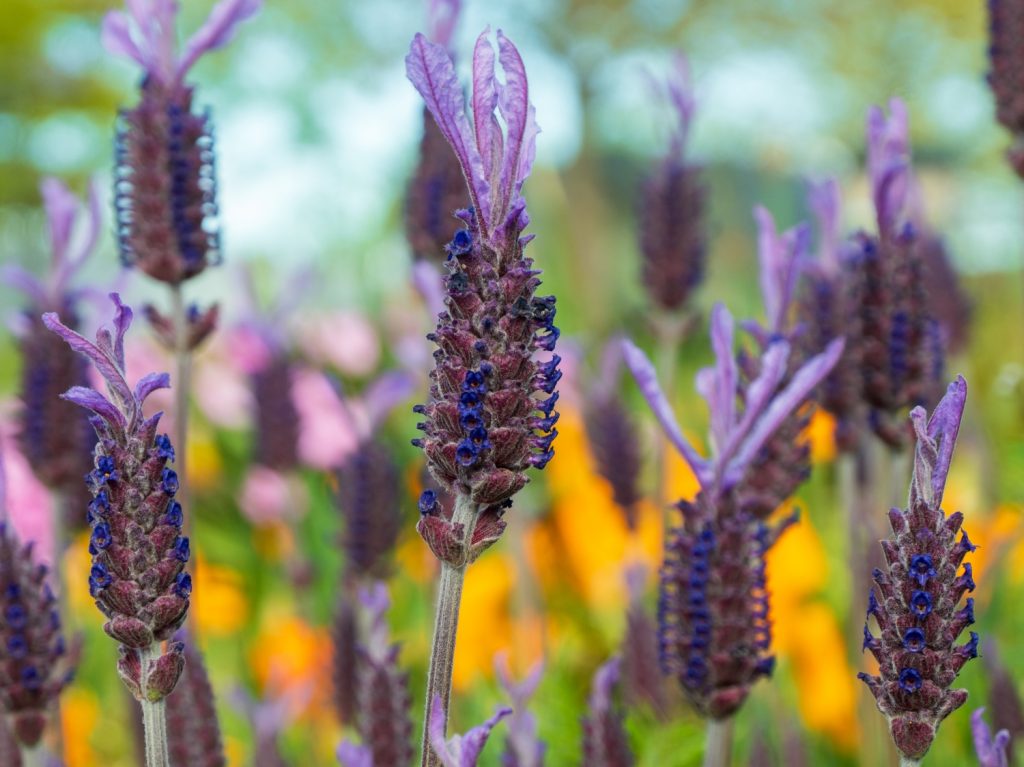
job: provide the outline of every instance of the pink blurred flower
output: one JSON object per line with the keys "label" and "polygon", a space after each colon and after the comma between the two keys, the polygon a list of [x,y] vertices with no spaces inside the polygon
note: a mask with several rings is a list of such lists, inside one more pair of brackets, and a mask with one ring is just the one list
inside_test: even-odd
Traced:
{"label": "pink blurred flower", "polygon": [[256,465],[250,468],[243,482],[239,497],[239,503],[242,513],[255,525],[266,525],[292,517],[301,516],[305,511],[307,498],[300,480],[293,475],[287,475],[264,466]]}
{"label": "pink blurred flower", "polygon": [[54,512],[49,492],[35,477],[24,457],[18,449],[14,436],[12,423],[5,418],[0,423],[0,520],[8,518],[22,543],[34,542],[37,561],[52,567],[55,545]]}
{"label": "pink blurred flower", "polygon": [[295,372],[293,380],[293,395],[300,420],[298,452],[301,460],[314,468],[327,469],[339,466],[348,454],[356,448],[358,441],[357,429],[343,402],[326,377],[320,372],[308,369],[300,369]]}
{"label": "pink blurred flower", "polygon": [[353,311],[345,311],[308,318],[302,322],[298,336],[300,346],[309,359],[319,365],[325,365],[333,367],[343,374],[356,377],[367,376],[377,368],[381,355],[380,340],[373,326],[365,316]]}

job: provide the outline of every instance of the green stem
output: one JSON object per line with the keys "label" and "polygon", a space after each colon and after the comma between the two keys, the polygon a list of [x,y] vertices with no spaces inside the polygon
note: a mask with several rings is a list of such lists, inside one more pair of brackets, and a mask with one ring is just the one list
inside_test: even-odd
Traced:
{"label": "green stem", "polygon": [[[422,752],[421,767],[440,767],[440,761],[430,745],[428,732],[431,707],[436,696],[440,696],[445,718],[444,732],[446,733],[450,700],[451,686],[459,614],[466,564],[455,566],[442,561],[430,662],[427,682],[423,733],[421,742]],[[468,496],[458,493],[452,518],[452,525],[464,525],[464,550],[468,551],[479,508]]]}
{"label": "green stem", "polygon": [[[182,534],[191,540],[193,536],[194,524],[193,520],[194,512],[190,502],[189,483],[187,467],[187,447],[191,366],[187,313],[181,284],[173,284],[171,288],[172,318],[174,330],[176,369],[176,378],[172,383],[175,400],[174,418],[175,443],[175,460],[178,483],[177,500],[185,511]],[[193,592],[191,596],[191,614],[196,615],[197,593]],[[188,566],[195,580],[196,560],[194,556]],[[196,620],[187,622],[190,633],[194,631]]]}
{"label": "green stem", "polygon": [[41,741],[32,747],[20,745],[20,750],[22,767],[44,767],[46,763],[45,752]]}
{"label": "green stem", "polygon": [[731,763],[731,758],[734,718],[730,717],[722,720],[711,719],[707,721],[706,730],[706,746],[703,763],[703,767],[728,767]]}
{"label": "green stem", "polygon": [[155,662],[161,653],[160,643],[155,643],[148,648],[140,651],[141,662],[142,686],[144,698],[140,702],[145,740],[146,767],[170,767],[167,741],[165,703],[163,699],[155,702],[144,699],[148,687],[147,672],[150,662]]}
{"label": "green stem", "polygon": [[900,759],[900,767],[919,767],[920,761],[901,756]]}

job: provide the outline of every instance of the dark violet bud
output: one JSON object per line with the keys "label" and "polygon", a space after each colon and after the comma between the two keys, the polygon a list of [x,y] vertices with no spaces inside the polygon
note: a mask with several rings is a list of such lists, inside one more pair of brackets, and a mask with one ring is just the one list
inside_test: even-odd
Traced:
{"label": "dark violet bud", "polygon": [[342,539],[346,571],[350,576],[369,577],[384,577],[388,568],[388,560],[401,528],[400,497],[401,489],[398,469],[388,449],[378,442],[368,438],[363,441],[346,459],[337,476],[338,482],[337,504],[344,521]]}
{"label": "dark violet bud", "polygon": [[201,54],[227,44],[238,24],[259,10],[262,0],[221,0],[205,23],[186,44],[180,56],[175,52],[177,3],[164,3],[151,7],[129,2],[127,12],[110,11],[103,21],[102,42],[110,53],[134,60],[144,70],[138,106],[120,113],[115,144],[115,211],[118,242],[122,260],[128,266],[137,266],[156,279],[176,285],[220,261],[212,121],[208,113],[193,113],[193,90],[183,80]]}
{"label": "dark violet bud", "polygon": [[641,448],[636,426],[617,392],[621,359],[621,342],[613,341],[606,346],[598,382],[588,392],[585,400],[584,419],[588,440],[598,473],[607,480],[612,490],[613,500],[622,511],[629,529],[635,531],[637,523],[637,505],[641,499],[638,482],[641,466]]}
{"label": "dark violet bud", "polygon": [[[417,35],[406,60],[408,76],[423,98],[462,167],[472,207],[461,214],[467,228],[456,233],[448,249],[445,312],[438,316],[437,330],[428,337],[438,345],[428,402],[423,406],[422,437],[414,441],[425,450],[430,471],[444,489],[467,498],[482,509],[508,500],[527,483],[526,469],[547,464],[556,430],[538,425],[537,413],[547,419],[557,398],[557,358],[535,360],[535,350],[552,351],[557,337],[554,297],[535,295],[541,280],[522,250],[530,238],[521,235],[529,220],[520,190],[532,164],[537,127],[528,97],[525,69],[515,46],[498,31],[498,58],[505,72],[504,85],[494,77],[495,54],[485,34],[477,41],[473,63],[475,131],[465,115],[464,99],[451,60],[443,48]],[[443,524],[442,518],[421,517],[421,526]],[[443,533],[427,531],[439,546]],[[503,118],[501,123],[491,115],[497,105]]]}
{"label": "dark violet bud", "polygon": [[282,352],[273,355],[266,365],[252,375],[251,382],[255,407],[255,462],[280,472],[288,471],[298,466],[299,417],[292,394],[292,381],[293,367],[286,354]]}
{"label": "dark violet bud", "polygon": [[185,666],[179,682],[172,693],[166,699],[168,749],[171,767],[223,767],[226,763],[224,755],[214,696],[202,656],[189,644],[184,649]]}
{"label": "dark violet bud", "polygon": [[686,160],[685,149],[695,106],[687,61],[678,54],[673,73],[665,84],[665,99],[676,115],[668,151],[644,180],[640,190],[637,214],[642,265],[643,283],[652,301],[664,311],[678,311],[683,308],[703,277],[706,259],[707,241],[705,214],[707,192],[699,168]]}
{"label": "dark violet bud", "polygon": [[614,700],[614,690],[618,683],[620,662],[618,658],[612,658],[598,669],[594,676],[588,704],[588,711],[582,722],[583,737],[582,754],[582,764],[595,767],[630,767],[635,763],[623,722],[623,713]]}
{"label": "dark violet bud", "polygon": [[90,593],[107,619],[103,629],[123,646],[119,670],[124,681],[139,699],[160,700],[174,688],[183,663],[181,652],[172,645],[143,671],[141,651],[170,638],[185,620],[192,581],[181,577],[190,553],[188,539],[180,535],[181,507],[173,497],[179,488],[177,474],[167,465],[175,451],[166,435],[158,433],[160,414],[147,418],[142,413],[143,401],[155,390],[170,386],[167,374],[146,374],[132,389],[124,378],[124,337],[132,321],[132,311],[114,294],[110,295],[116,307],[114,332],[101,327],[94,344],[65,326],[54,313],[43,315],[43,323],[77,352],[89,359],[106,381],[107,395],[82,387],[73,387],[61,396],[91,411],[98,439],[92,471],[85,477],[94,499],[89,505],[92,563],[89,580]]}
{"label": "dark violet bud", "polygon": [[886,716],[895,745],[906,759],[920,760],[929,749],[940,722],[967,700],[967,691],[949,689],[966,661],[977,656],[978,635],[971,631],[967,643],[956,644],[962,631],[974,622],[973,599],[968,599],[964,608],[958,606],[963,594],[975,589],[970,564],[962,560],[973,547],[961,532],[962,514],[945,515],[940,506],[966,398],[966,384],[961,377],[953,383],[928,420],[922,407],[910,413],[917,439],[914,470],[908,509],[890,511],[892,536],[882,544],[887,563],[885,570],[876,569],[873,578],[877,587],[869,597],[869,617],[873,616],[879,633],[876,637],[865,624],[864,645],[879,663],[879,675],[858,674],[875,697],[879,710]]}
{"label": "dark violet bud", "polygon": [[0,522],[0,654],[0,714],[5,714],[15,739],[26,747],[34,747],[41,739],[50,707],[71,677],[64,666],[64,641],[61,634],[57,603],[46,582],[47,569],[34,561],[31,545],[21,546],[10,527]]}
{"label": "dark violet bud", "polygon": [[987,4],[989,12],[989,51],[990,67],[987,79],[994,94],[997,120],[1011,133],[1015,143],[1007,154],[1011,167],[1024,179],[1024,149],[1021,145],[1024,140],[1024,41],[1024,13],[1019,0],[990,0]]}
{"label": "dark violet bud", "polygon": [[[205,310],[201,310],[195,305],[190,306],[186,315],[187,327],[187,349],[194,350],[199,347],[216,329],[219,317],[219,304],[213,303]],[[170,351],[174,351],[178,348],[173,319],[163,314],[154,305],[148,304],[143,307],[143,313],[156,335],[161,344]]]}

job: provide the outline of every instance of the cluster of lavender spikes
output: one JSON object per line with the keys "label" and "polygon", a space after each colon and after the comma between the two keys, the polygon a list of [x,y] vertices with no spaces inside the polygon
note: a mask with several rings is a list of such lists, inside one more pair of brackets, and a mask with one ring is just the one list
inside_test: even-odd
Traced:
{"label": "cluster of lavender spikes", "polygon": [[168,437],[157,432],[160,414],[145,418],[142,404],[151,392],[170,386],[167,373],[145,375],[132,389],[125,378],[124,339],[132,320],[132,311],[114,294],[110,295],[116,307],[114,333],[101,327],[94,344],[61,323],[56,313],[43,315],[45,325],[91,362],[107,383],[107,396],[87,387],[73,387],[62,396],[88,410],[98,439],[94,455],[94,469],[85,478],[93,497],[88,509],[92,563],[89,581],[90,594],[107,620],[103,629],[121,645],[120,676],[138,701],[160,702],[174,687],[183,667],[183,648],[180,642],[170,642],[166,652],[159,652],[160,644],[170,639],[186,618],[192,585],[190,576],[182,570],[190,555],[189,540],[181,534],[184,512],[175,498],[179,477],[167,464],[174,460],[174,450]]}
{"label": "cluster of lavender spikes", "polygon": [[764,554],[791,519],[770,527],[741,503],[753,463],[776,432],[828,373],[842,352],[842,340],[831,341],[827,350],[790,373],[788,362],[791,347],[783,338],[767,345],[760,356],[756,376],[743,386],[733,349],[733,320],[723,305],[716,305],[711,314],[711,339],[716,358],[716,367],[699,372],[696,386],[710,406],[713,455],[703,459],[682,434],[658,384],[652,364],[634,344],[624,342],[625,359],[644,396],[668,436],[695,473],[701,488],[695,501],[678,504],[683,516],[681,525],[669,532],[662,571],[659,610],[663,670],[677,678],[686,696],[701,715],[717,720],[732,716],[745,700],[754,681],[771,673],[768,593],[764,589]]}
{"label": "cluster of lavender spikes", "polygon": [[953,382],[929,419],[923,408],[915,408],[911,415],[917,442],[908,506],[905,510],[893,509],[888,513],[893,537],[882,542],[887,568],[874,570],[875,589],[869,595],[868,617],[874,617],[880,635],[874,636],[865,623],[863,648],[871,652],[879,664],[879,675],[859,674],[876,699],[880,711],[886,716],[896,748],[908,759],[919,760],[927,753],[941,721],[966,701],[968,691],[949,689],[965,662],[978,655],[978,635],[972,631],[966,644],[954,644],[963,630],[974,622],[974,598],[960,607],[961,596],[975,589],[971,565],[962,561],[975,547],[962,529],[963,513],[945,514],[940,507],[966,399],[966,383],[962,377]]}
{"label": "cluster of lavender spikes", "polygon": [[[439,316],[437,330],[428,337],[437,344],[429,402],[414,409],[425,418],[419,425],[425,436],[413,442],[425,450],[430,471],[444,489],[477,505],[499,533],[497,522],[512,496],[526,484],[528,467],[543,468],[551,458],[557,412],[558,354],[541,363],[533,358],[536,350],[552,352],[560,332],[554,325],[555,297],[534,295],[540,281],[523,249],[531,237],[521,235],[529,220],[520,190],[532,164],[537,130],[522,61],[514,45],[498,31],[498,56],[507,78],[503,85],[495,78],[495,53],[484,31],[474,49],[473,127],[466,116],[463,96],[448,52],[417,34],[407,58],[407,73],[460,162],[472,207],[458,213],[466,228],[457,232],[448,247],[447,274],[444,280],[446,311]],[[438,557],[459,566],[474,558],[451,523],[441,515],[430,490],[422,497],[420,531]],[[504,137],[493,113],[497,107],[507,127]]]}

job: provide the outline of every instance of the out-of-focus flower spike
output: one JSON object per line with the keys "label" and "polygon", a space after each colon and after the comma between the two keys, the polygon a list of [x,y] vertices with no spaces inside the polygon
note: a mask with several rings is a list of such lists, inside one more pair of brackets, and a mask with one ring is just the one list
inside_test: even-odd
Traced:
{"label": "out-of-focus flower spike", "polygon": [[1011,741],[1010,733],[1004,729],[998,731],[994,737],[983,717],[985,710],[983,707],[975,710],[971,717],[971,729],[974,746],[978,761],[979,767],[1009,767],[1010,763],[1007,751]]}
{"label": "out-of-focus flower spike", "polygon": [[626,613],[626,630],[622,641],[621,662],[623,689],[627,706],[648,705],[660,718],[668,714],[663,674],[659,662],[658,627],[649,615],[642,599],[648,571],[644,565],[636,564],[627,569],[625,575],[629,600]]}
{"label": "out-of-focus flower spike", "polygon": [[623,723],[623,714],[612,698],[619,680],[620,658],[611,658],[595,672],[588,704],[588,711],[582,722],[583,732],[582,763],[588,767],[631,767],[634,763],[634,758]]}
{"label": "out-of-focus flower spike", "polygon": [[830,177],[817,182],[812,181],[807,184],[807,197],[808,205],[817,225],[818,235],[817,264],[828,275],[837,275],[840,268],[839,256],[842,236],[841,225],[842,200],[840,186],[837,179]]}
{"label": "out-of-focus flower spike", "polygon": [[528,710],[528,705],[540,682],[544,672],[544,661],[538,661],[523,680],[516,682],[512,680],[507,654],[503,652],[495,656],[495,674],[504,692],[511,704],[512,713],[507,725],[508,733],[502,758],[502,767],[542,767],[544,762],[545,744],[538,738],[536,717]]}
{"label": "out-of-focus flower spike", "polygon": [[373,439],[366,439],[348,456],[338,473],[338,507],[344,519],[344,530],[342,537],[346,572],[349,577],[384,577],[387,573],[389,563],[388,558],[397,540],[401,527],[401,506],[399,472],[391,453],[385,446]]}
{"label": "out-of-focus flower spike", "polygon": [[[767,320],[767,329],[771,335],[783,335],[789,326],[789,314],[801,270],[806,263],[810,231],[806,225],[797,226],[780,235],[777,231],[774,219],[769,211],[760,205],[753,210],[758,227],[758,247],[761,291]],[[758,339],[766,345],[768,338]]]}
{"label": "out-of-focus flower spike", "polygon": [[450,50],[455,27],[457,25],[461,10],[461,0],[428,0],[428,20],[430,31],[430,38],[433,42]]}
{"label": "out-of-focus flower spike", "polygon": [[[189,351],[197,349],[216,329],[220,312],[219,304],[213,303],[203,311],[196,303],[189,306],[186,313],[187,339],[186,345]],[[161,345],[169,351],[176,351],[178,347],[176,341],[176,332],[172,318],[164,314],[152,304],[145,304],[142,310],[145,317],[154,331]]]}
{"label": "out-of-focus flower spike", "polygon": [[234,36],[237,26],[257,13],[262,8],[262,0],[222,0],[213,7],[207,20],[193,35],[186,44],[176,70],[177,79],[182,80],[194,63],[205,53],[227,45]]}
{"label": "out-of-focus flower spike", "polygon": [[896,234],[906,220],[910,189],[912,183],[910,157],[908,111],[902,99],[892,98],[889,104],[889,114],[888,119],[881,107],[872,107],[868,112],[866,129],[868,169],[879,232],[882,237]]}
{"label": "out-of-focus flower spike", "polygon": [[905,759],[920,760],[930,748],[941,721],[967,701],[967,690],[949,689],[966,662],[978,655],[978,634],[971,632],[967,643],[955,644],[962,631],[974,622],[974,599],[968,598],[963,608],[958,607],[964,593],[975,590],[970,563],[963,563],[963,574],[957,574],[965,555],[975,548],[961,528],[964,516],[959,512],[947,516],[939,505],[965,401],[966,385],[961,377],[953,383],[928,422],[922,408],[912,413],[918,444],[908,509],[892,509],[889,514],[892,537],[882,543],[887,569],[875,569],[873,576],[877,589],[869,595],[868,619],[873,616],[880,632],[876,637],[865,623],[863,648],[872,652],[879,664],[879,675],[859,674],[876,700],[878,708],[887,719],[895,745]]}
{"label": "out-of-focus flower spike", "polygon": [[1024,739],[1024,707],[1017,689],[1017,684],[1002,661],[994,641],[986,641],[982,657],[988,675],[989,685],[988,702],[995,728],[1009,731],[1012,740],[1007,745],[1007,754],[1012,765],[1014,753],[1014,743]]}
{"label": "out-of-focus flower spike", "polygon": [[[445,311],[445,298],[443,277],[437,267],[431,262],[424,260],[418,260],[413,266],[412,282],[426,304],[432,320],[436,320],[438,316]],[[451,240],[452,231],[446,239],[446,242]],[[437,252],[441,254],[443,250],[439,248]],[[461,176],[459,182],[461,186]]]}
{"label": "out-of-focus flower spike", "polygon": [[110,295],[116,308],[114,334],[102,327],[97,333],[95,345],[65,326],[54,312],[43,315],[44,324],[95,365],[107,382],[112,401],[94,390],[76,386],[62,396],[94,412],[91,422],[99,439],[94,454],[94,470],[85,477],[93,498],[88,507],[92,564],[89,580],[90,593],[107,620],[103,629],[122,646],[118,671],[137,700],[154,703],[164,699],[174,688],[184,664],[182,643],[169,642],[162,655],[159,648],[184,622],[193,583],[183,568],[190,556],[189,539],[181,535],[182,507],[175,499],[179,477],[168,465],[174,458],[174,449],[166,435],[157,433],[160,413],[146,419],[142,413],[143,401],[155,390],[169,387],[168,375],[153,373],[143,377],[132,390],[124,377],[124,338],[133,317],[130,309],[114,294]]}
{"label": "out-of-focus flower spike", "polygon": [[511,708],[499,707],[494,715],[484,723],[473,728],[463,735],[457,734],[446,739],[445,732],[446,713],[440,696],[436,696],[430,708],[428,730],[431,747],[439,758],[443,767],[475,767],[493,728],[504,718],[512,713]]}
{"label": "out-of-focus flower spike", "polygon": [[1024,178],[1024,79],[1024,47],[1021,42],[1024,37],[1024,10],[1018,0],[991,0],[987,3],[989,16],[989,52],[990,66],[987,78],[994,95],[997,119],[1010,133],[1015,142],[1006,153],[1011,166],[1020,177]]}
{"label": "out-of-focus flower spike", "polygon": [[359,628],[356,608],[350,596],[342,593],[336,604],[332,633],[332,674],[334,703],[341,722],[346,725],[354,724],[356,720],[357,704],[357,671],[359,664],[357,650],[359,639]]}
{"label": "out-of-focus flower spike", "polygon": [[226,760],[224,755],[214,696],[202,656],[191,644],[186,643],[184,652],[185,666],[179,683],[166,700],[168,750],[172,767],[224,767]]}
{"label": "out-of-focus flower spike", "polygon": [[40,743],[50,708],[70,679],[70,672],[65,666],[65,642],[62,635],[57,600],[47,581],[48,569],[36,563],[31,544],[22,546],[8,524],[0,520],[0,648],[0,712],[10,725],[15,740],[28,749]]}

